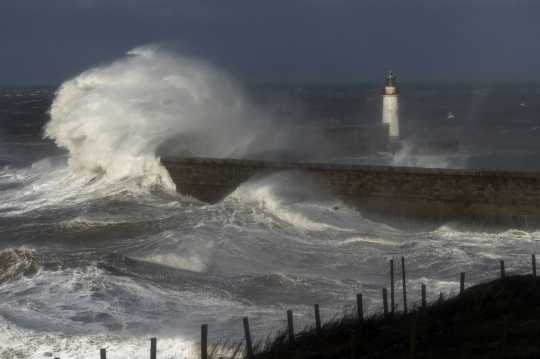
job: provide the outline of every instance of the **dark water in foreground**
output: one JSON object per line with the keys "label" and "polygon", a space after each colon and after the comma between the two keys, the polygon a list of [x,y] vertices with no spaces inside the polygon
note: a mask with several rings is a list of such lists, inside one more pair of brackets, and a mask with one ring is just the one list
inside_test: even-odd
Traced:
{"label": "dark water in foreground", "polygon": [[[43,138],[43,128],[50,119],[47,113],[55,96],[52,88],[13,88],[0,89],[0,352],[5,358],[18,352],[19,357],[41,358],[49,353],[65,358],[95,356],[99,347],[108,346],[111,357],[128,357],[141,349],[152,335],[160,338],[161,346],[174,348],[177,343],[196,334],[200,324],[207,323],[213,328],[240,327],[242,316],[250,316],[253,324],[282,317],[288,308],[300,313],[310,310],[312,302],[335,311],[352,302],[359,291],[367,298],[378,299],[380,288],[388,282],[388,259],[406,256],[410,291],[417,294],[422,283],[426,283],[432,294],[455,289],[461,271],[478,281],[496,275],[500,259],[505,259],[510,271],[528,270],[531,254],[539,251],[540,233],[511,230],[496,234],[464,231],[450,223],[430,232],[408,233],[362,218],[362,214],[314,188],[306,188],[299,173],[284,173],[245,184],[219,204],[209,205],[171,192],[164,181],[151,181],[146,173],[131,176],[85,175],[67,161],[75,155],[59,148],[52,140]],[[459,140],[461,154],[412,156],[406,148],[395,154],[381,152],[366,156],[329,157],[318,160],[346,163],[376,163],[403,166],[482,169],[540,172],[540,85],[401,85],[400,112],[405,141]],[[348,125],[378,123],[381,116],[380,88],[366,85],[313,85],[294,86],[260,85],[249,87],[247,96],[257,103],[271,105],[285,120],[342,115]],[[100,145],[86,157],[99,162]],[[91,138],[92,128],[86,128],[76,141]],[[122,157],[122,146],[108,151]],[[450,110],[456,117],[447,119]]]}

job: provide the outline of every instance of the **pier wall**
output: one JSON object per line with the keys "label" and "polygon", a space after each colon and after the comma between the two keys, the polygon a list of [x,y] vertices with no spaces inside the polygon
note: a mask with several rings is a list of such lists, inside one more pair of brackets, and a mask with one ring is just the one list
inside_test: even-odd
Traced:
{"label": "pier wall", "polygon": [[242,183],[256,176],[261,176],[287,170],[303,171],[309,180],[324,186],[333,194],[348,204],[356,206],[362,212],[442,220],[469,219],[495,223],[509,223],[518,226],[537,227],[540,222],[540,174],[532,173],[517,173],[396,167],[363,166],[330,164],[291,163],[260,161],[230,160],[198,158],[162,158],[162,162],[169,172],[178,192],[212,203],[220,200],[230,194]]}

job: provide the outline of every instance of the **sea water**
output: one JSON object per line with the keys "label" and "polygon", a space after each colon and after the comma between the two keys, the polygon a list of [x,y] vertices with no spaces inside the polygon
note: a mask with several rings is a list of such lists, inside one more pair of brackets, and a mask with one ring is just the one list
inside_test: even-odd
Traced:
{"label": "sea water", "polygon": [[[508,272],[530,272],[530,255],[539,251],[540,232],[511,229],[500,231],[468,231],[451,222],[429,231],[408,232],[364,218],[362,213],[320,189],[307,185],[301,172],[284,172],[246,182],[217,204],[207,204],[179,193],[159,161],[161,153],[242,159],[259,150],[272,150],[281,143],[280,134],[296,118],[343,116],[348,125],[379,123],[381,110],[380,89],[375,85],[242,85],[209,64],[145,46],[108,65],[93,68],[57,87],[3,88],[0,92],[0,354],[6,358],[76,358],[97,357],[100,348],[106,348],[111,358],[146,356],[150,337],[156,337],[163,357],[193,354],[201,324],[208,324],[211,331],[243,327],[241,318],[247,316],[254,327],[284,319],[287,309],[310,318],[313,303],[319,303],[328,317],[354,304],[357,292],[363,294],[366,305],[380,302],[382,287],[389,287],[389,260],[394,259],[396,288],[401,288],[400,257],[406,260],[409,303],[419,300],[421,284],[427,284],[429,298],[458,289],[460,272],[465,272],[470,283],[496,278],[500,260],[505,260]],[[530,84],[405,84],[401,87],[400,110],[402,131],[409,141],[460,140],[460,154],[412,156],[406,147],[396,153],[385,152],[361,156],[323,157],[312,160],[327,162],[449,168],[464,168],[538,172],[540,168],[539,128],[540,88]],[[446,119],[450,109],[456,118]]]}

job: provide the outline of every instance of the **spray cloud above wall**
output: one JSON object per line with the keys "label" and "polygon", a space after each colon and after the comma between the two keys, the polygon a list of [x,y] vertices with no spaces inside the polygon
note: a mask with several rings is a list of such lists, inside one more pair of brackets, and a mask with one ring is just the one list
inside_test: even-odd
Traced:
{"label": "spray cloud above wall", "polygon": [[54,140],[58,146],[69,151],[69,165],[75,171],[89,176],[104,175],[110,178],[149,176],[153,178],[167,176],[158,160],[159,152],[174,152],[180,155],[215,157],[241,157],[255,146],[264,148],[264,143],[255,140],[260,134],[269,132],[265,128],[273,124],[270,114],[251,104],[241,86],[233,78],[204,61],[172,53],[155,46],[142,46],[128,52],[125,57],[112,63],[90,69],[62,84],[50,109],[51,120],[45,127],[45,136]]}

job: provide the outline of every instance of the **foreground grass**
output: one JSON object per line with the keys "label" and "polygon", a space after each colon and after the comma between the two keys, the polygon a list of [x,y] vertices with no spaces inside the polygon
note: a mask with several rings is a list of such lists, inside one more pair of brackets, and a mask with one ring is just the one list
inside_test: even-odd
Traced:
{"label": "foreground grass", "polygon": [[[255,358],[336,359],[351,358],[351,351],[358,358],[412,358],[410,351],[411,327],[414,321],[417,327],[417,358],[540,358],[540,282],[536,287],[532,287],[532,276],[509,276],[504,281],[498,280],[468,288],[462,297],[458,296],[432,302],[424,309],[417,307],[405,315],[398,313],[392,317],[377,314],[359,323],[354,314],[324,325],[322,335],[317,335],[314,329],[296,335],[294,343],[289,345],[285,333],[272,341],[261,344]],[[506,341],[503,340],[503,333],[506,326]]]}

